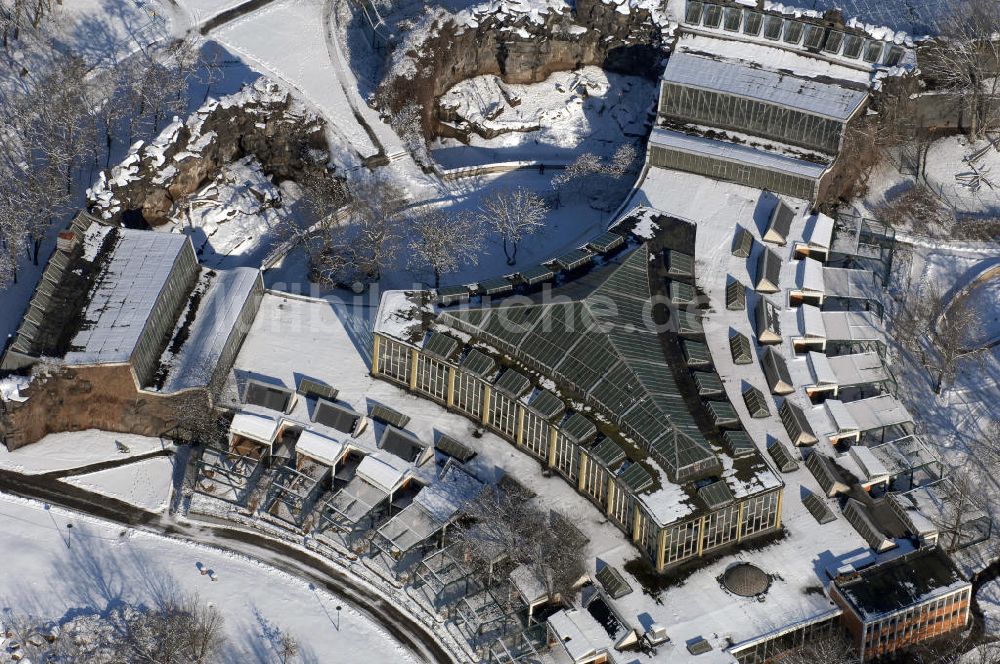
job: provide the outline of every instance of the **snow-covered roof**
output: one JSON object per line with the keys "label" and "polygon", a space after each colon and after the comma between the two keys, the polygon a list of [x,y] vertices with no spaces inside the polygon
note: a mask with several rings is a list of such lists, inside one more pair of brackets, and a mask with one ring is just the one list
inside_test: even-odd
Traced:
{"label": "snow-covered roof", "polygon": [[872,314],[868,312],[855,312],[823,311],[821,313],[823,326],[826,331],[826,339],[833,341],[880,341],[884,339],[884,333],[876,323]]}
{"label": "snow-covered roof", "polygon": [[120,229],[118,239],[104,270],[98,278],[89,303],[83,317],[86,322],[70,343],[73,349],[64,356],[67,364],[121,363],[129,361],[141,337],[150,316],[182,252],[189,251],[193,256],[194,250],[188,236],[126,229]]}
{"label": "snow-covered roof", "polygon": [[889,379],[889,374],[877,353],[873,352],[844,355],[826,358],[828,363],[836,377],[836,381],[841,387],[863,385],[881,382]]}
{"label": "snow-covered roof", "polygon": [[835,433],[843,434],[848,433],[855,433],[859,431],[859,426],[852,413],[841,400],[829,399],[824,402],[826,410],[832,419],[836,427]]}
{"label": "snow-covered roof", "polygon": [[162,391],[170,393],[193,387],[205,386],[207,380],[206,371],[210,375],[235,328],[242,312],[255,287],[263,287],[259,270],[251,268],[237,268],[219,271],[198,305],[195,319],[187,340],[173,363]]}
{"label": "snow-covered roof", "polygon": [[805,337],[820,339],[825,339],[827,334],[825,314],[817,307],[809,304],[802,304],[798,309],[798,318],[800,333]]}
{"label": "snow-covered roof", "polygon": [[265,415],[242,411],[234,416],[230,426],[230,433],[269,444],[274,441],[280,424],[278,420]]}
{"label": "snow-covered roof", "polygon": [[607,633],[601,626],[588,612],[577,609],[568,609],[559,611],[548,618],[548,623],[555,635],[558,642],[563,646],[573,662],[577,662],[589,656],[597,654],[608,640]]}
{"label": "snow-covered roof", "polygon": [[739,61],[725,60],[687,52],[677,52],[670,57],[662,77],[667,82],[755,100],[796,110],[801,112],[845,122],[852,116],[865,101],[867,92],[835,84],[797,76],[749,65]]}
{"label": "snow-covered roof", "polygon": [[814,259],[806,257],[798,262],[796,266],[796,285],[800,290],[818,293],[825,293],[824,269],[822,263]]}
{"label": "snow-covered roof", "polygon": [[813,351],[808,352],[808,361],[812,377],[815,385],[838,385],[838,376],[831,366],[829,357],[823,353]]}
{"label": "snow-covered roof", "polygon": [[344,443],[322,435],[314,431],[307,429],[301,433],[296,445],[296,452],[310,457],[326,465],[333,466],[337,464],[345,448]]}
{"label": "snow-covered roof", "polygon": [[828,249],[831,247],[834,224],[833,218],[825,214],[819,213],[807,224],[804,236],[804,239],[809,245],[824,249]]}
{"label": "snow-covered roof", "polygon": [[387,493],[394,491],[406,476],[406,469],[397,467],[379,455],[370,455],[363,458],[355,471],[358,476]]}
{"label": "snow-covered roof", "polygon": [[850,455],[864,474],[866,479],[870,481],[885,480],[889,480],[889,472],[883,463],[872,453],[870,449],[862,445],[853,445],[849,451]]}
{"label": "snow-covered roof", "polygon": [[912,422],[912,417],[903,405],[894,397],[887,394],[877,396],[843,404],[861,431],[868,431],[905,423]]}
{"label": "snow-covered roof", "polygon": [[686,153],[760,168],[793,176],[817,180],[825,173],[828,167],[824,165],[757,149],[749,146],[720,141],[705,137],[692,135],[657,127],[653,129],[649,141],[652,145]]}
{"label": "snow-covered roof", "polygon": [[549,598],[548,597],[548,592],[543,584],[539,581],[537,576],[533,569],[527,565],[522,564],[511,572],[509,577],[516,590],[520,593],[523,599],[529,604]]}
{"label": "snow-covered roof", "polygon": [[434,518],[442,523],[447,523],[464,506],[469,504],[483,489],[483,484],[469,473],[454,465],[449,465],[436,481],[419,492],[414,501],[419,504]]}
{"label": "snow-covered roof", "polygon": [[822,273],[827,295],[834,297],[854,299],[868,299],[878,301],[880,297],[880,289],[876,283],[874,273],[867,270],[829,267],[823,267]]}

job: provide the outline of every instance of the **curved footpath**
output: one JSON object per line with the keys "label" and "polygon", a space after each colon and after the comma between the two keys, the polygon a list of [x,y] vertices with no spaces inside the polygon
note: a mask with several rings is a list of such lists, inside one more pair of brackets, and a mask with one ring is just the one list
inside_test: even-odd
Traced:
{"label": "curved footpath", "polygon": [[420,660],[432,664],[452,664],[456,661],[419,622],[377,593],[363,586],[349,574],[337,568],[332,562],[286,543],[249,530],[203,523],[175,521],[163,515],[150,513],[118,500],[92,493],[48,476],[28,476],[0,469],[0,491],[27,498],[43,501],[60,507],[136,529],[219,549],[247,557],[313,583],[339,596],[388,632]]}

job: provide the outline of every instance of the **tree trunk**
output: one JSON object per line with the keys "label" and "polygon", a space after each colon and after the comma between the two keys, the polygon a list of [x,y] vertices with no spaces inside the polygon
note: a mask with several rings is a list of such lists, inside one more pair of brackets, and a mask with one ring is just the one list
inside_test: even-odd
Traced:
{"label": "tree trunk", "polygon": [[32,259],[35,266],[39,266],[39,257],[40,249],[42,242],[42,237],[35,237],[33,240],[33,254]]}
{"label": "tree trunk", "polygon": [[945,371],[944,369],[939,369],[937,377],[933,390],[935,395],[940,395],[942,391],[943,387]]}
{"label": "tree trunk", "polygon": [[441,274],[439,269],[435,268],[434,271],[435,284],[434,285],[435,289],[439,288],[440,286],[440,282]]}
{"label": "tree trunk", "polygon": [[507,265],[514,265],[514,260],[511,256],[508,246],[508,240],[506,235],[504,235],[502,240],[503,242],[503,249],[506,259]]}

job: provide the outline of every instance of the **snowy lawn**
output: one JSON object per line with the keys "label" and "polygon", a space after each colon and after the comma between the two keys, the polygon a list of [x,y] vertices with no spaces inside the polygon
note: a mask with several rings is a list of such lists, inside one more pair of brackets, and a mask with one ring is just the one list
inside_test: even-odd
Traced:
{"label": "snowy lawn", "polygon": [[443,167],[450,168],[504,161],[539,160],[555,163],[570,163],[581,151],[608,156],[625,141],[641,142],[648,132],[648,121],[657,94],[652,82],[639,77],[608,73],[597,67],[589,66],[579,70],[554,73],[541,83],[527,85],[507,85],[492,75],[478,77],[459,83],[440,98],[439,105],[455,114],[458,123],[487,134],[498,133],[490,139],[473,132],[468,146],[455,139],[439,139],[434,145],[433,156]]}
{"label": "snowy lawn", "polygon": [[[113,433],[96,430],[50,434],[35,443],[11,452],[5,446],[0,446],[0,468],[27,474],[37,474],[70,470],[109,461],[116,461],[173,447],[169,440],[128,434]],[[127,450],[121,451],[115,442],[121,443]]]}
{"label": "snowy lawn", "polygon": [[172,457],[155,457],[119,467],[67,478],[63,481],[89,491],[125,502],[150,512],[161,512],[166,508],[169,500],[174,463]]}
{"label": "snowy lawn", "polygon": [[[1000,210],[1000,151],[985,141],[970,143],[965,136],[955,136],[937,140],[929,148],[926,159],[926,177],[929,187],[959,211],[981,214],[997,214]],[[982,178],[976,176],[977,171]]]}
{"label": "snowy lawn", "polygon": [[156,601],[194,593],[217,608],[224,617],[229,646],[221,664],[270,663],[278,658],[267,636],[277,627],[297,640],[302,648],[297,661],[377,664],[416,663],[415,659],[382,630],[337,597],[269,567],[232,554],[122,527],[0,494],[0,511],[5,523],[0,540],[6,558],[0,574],[3,603],[37,619],[63,623],[80,615],[104,614],[121,603],[155,605]]}

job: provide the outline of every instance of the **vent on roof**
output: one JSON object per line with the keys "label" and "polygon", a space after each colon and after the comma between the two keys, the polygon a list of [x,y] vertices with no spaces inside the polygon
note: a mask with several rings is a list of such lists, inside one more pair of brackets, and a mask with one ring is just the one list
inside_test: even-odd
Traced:
{"label": "vent on roof", "polygon": [[667,250],[667,259],[668,275],[673,276],[690,277],[694,277],[694,260],[692,256],[673,250]]}
{"label": "vent on roof", "polygon": [[625,459],[626,455],[624,451],[614,442],[610,439],[606,438],[596,445],[589,451],[589,455],[594,459],[598,460],[605,467],[612,468],[617,464]]}
{"label": "vent on roof", "polygon": [[765,352],[763,359],[762,364],[769,388],[773,394],[782,395],[786,395],[792,393],[794,389],[785,359],[770,346]]}
{"label": "vent on roof", "polygon": [[478,292],[482,295],[492,296],[507,293],[513,290],[513,284],[507,278],[501,277],[480,281],[478,287]]}
{"label": "vent on roof", "polygon": [[605,564],[603,568],[596,573],[596,577],[610,597],[617,600],[632,592],[632,588],[624,579],[618,570],[610,565]]}
{"label": "vent on roof", "polygon": [[779,414],[783,425],[792,443],[797,446],[816,444],[817,440],[810,427],[804,413],[801,409],[786,398],[779,409]]}
{"label": "vent on roof", "polygon": [[696,292],[693,286],[679,281],[671,281],[669,289],[671,300],[674,304],[689,304],[694,302],[696,297]]}
{"label": "vent on roof", "polygon": [[462,361],[461,366],[467,372],[479,377],[486,377],[494,372],[496,367],[496,362],[489,356],[476,349],[471,349]]}
{"label": "vent on roof", "polygon": [[342,432],[350,434],[354,432],[358,419],[362,416],[352,409],[320,398],[317,403],[312,420]]}
{"label": "vent on roof", "polygon": [[437,302],[443,306],[446,306],[462,302],[467,302],[470,298],[469,288],[463,285],[446,287],[436,289]]}
{"label": "vent on roof", "polygon": [[547,420],[551,420],[560,415],[565,411],[565,405],[561,399],[553,393],[547,390],[539,390],[532,398],[529,403],[529,406]]}
{"label": "vent on roof", "polygon": [[432,355],[445,360],[450,360],[460,346],[460,342],[456,339],[445,334],[439,333],[431,333],[428,337],[424,344],[423,350]]}
{"label": "vent on roof", "polygon": [[583,266],[589,264],[593,256],[592,252],[582,249],[575,249],[556,258],[553,262],[563,270],[573,270]]}
{"label": "vent on roof", "polygon": [[521,282],[530,286],[552,280],[556,274],[551,268],[544,266],[535,266],[521,271],[518,275]]}
{"label": "vent on roof", "polygon": [[778,203],[771,215],[767,229],[762,239],[766,242],[782,245],[786,244],[791,225],[795,215],[794,211],[780,199]]}
{"label": "vent on roof", "polygon": [[735,311],[746,309],[746,287],[739,281],[734,279],[727,285],[726,292],[726,303],[727,309]]}
{"label": "vent on roof", "polygon": [[704,331],[703,325],[700,316],[692,312],[678,308],[675,312],[676,314],[677,330],[680,335],[702,335]]}
{"label": "vent on roof", "polygon": [[753,356],[751,344],[748,338],[741,333],[737,332],[731,336],[729,340],[732,358],[734,363],[738,365],[753,364]]}
{"label": "vent on roof", "polygon": [[442,434],[438,440],[436,445],[436,449],[444,454],[454,458],[463,463],[466,463],[476,455],[475,451],[448,435]]}
{"label": "vent on roof", "polygon": [[803,504],[813,517],[821,524],[825,524],[836,520],[836,516],[826,503],[824,499],[812,492],[807,492],[802,499]]}
{"label": "vent on roof", "polygon": [[712,510],[718,509],[734,502],[734,496],[731,490],[725,481],[720,480],[704,486],[698,489],[698,495],[708,508]]}
{"label": "vent on roof", "polygon": [[285,387],[272,385],[251,379],[247,383],[244,398],[245,403],[259,406],[287,414],[294,402],[294,393]]}
{"label": "vent on roof", "polygon": [[712,362],[710,352],[707,345],[701,342],[689,340],[682,340],[683,350],[687,364],[691,367],[702,367],[711,366]]}
{"label": "vent on roof", "polygon": [[373,404],[371,408],[370,416],[375,420],[400,428],[405,428],[411,418],[408,416],[396,410],[381,404]]}
{"label": "vent on roof", "polygon": [[775,439],[771,443],[767,448],[769,453],[776,463],[780,471],[787,473],[797,470],[799,466],[789,449],[779,440]]}
{"label": "vent on roof", "polygon": [[695,372],[693,375],[695,383],[698,389],[699,396],[705,397],[718,396],[724,392],[724,388],[721,380],[717,373],[713,372]]}
{"label": "vent on roof", "polygon": [[695,655],[701,655],[709,652],[713,649],[710,643],[702,637],[699,636],[687,642],[686,647],[690,654]]}
{"label": "vent on roof", "polygon": [[871,548],[880,553],[896,547],[895,542],[884,534],[873,522],[866,507],[858,501],[852,498],[847,501],[843,511],[846,519],[868,543]]}
{"label": "vent on roof", "polygon": [[732,250],[732,255],[741,258],[746,258],[750,256],[754,242],[754,238],[748,229],[738,226],[734,235],[734,240]]}
{"label": "vent on roof", "polygon": [[525,394],[531,387],[531,383],[529,379],[522,374],[512,369],[507,369],[496,381],[494,384],[495,389],[515,399],[519,398]]}
{"label": "vent on roof", "polygon": [[631,463],[618,477],[618,482],[625,486],[634,494],[641,492],[653,485],[654,481],[651,475],[640,465],[636,463]]}
{"label": "vent on roof", "polygon": [[756,418],[764,418],[769,417],[770,413],[763,393],[757,388],[749,385],[742,393],[744,401],[751,417]]}
{"label": "vent on roof", "polygon": [[716,426],[720,427],[728,427],[736,425],[739,421],[738,414],[730,402],[726,401],[712,401],[707,403],[707,409],[711,415]]}
{"label": "vent on roof", "polygon": [[805,464],[822,488],[828,497],[832,497],[838,494],[847,492],[849,488],[840,478],[840,472],[829,458],[817,451],[813,451],[805,460]]}
{"label": "vent on roof", "polygon": [[336,400],[339,393],[337,389],[325,383],[308,378],[302,378],[297,389],[298,394],[306,397],[327,399],[331,401]]}
{"label": "vent on roof", "polygon": [[586,443],[592,440],[596,436],[597,430],[593,422],[579,413],[572,413],[560,426],[562,433],[578,444]]}
{"label": "vent on roof", "polygon": [[736,458],[740,458],[753,455],[756,449],[752,439],[746,431],[739,430],[723,432],[722,436],[730,455]]}
{"label": "vent on roof", "polygon": [[621,246],[625,240],[623,236],[613,232],[608,231],[589,241],[587,245],[590,249],[602,254],[606,254]]}
{"label": "vent on roof", "polygon": [[414,462],[419,458],[426,448],[424,444],[414,436],[395,427],[391,426],[387,426],[380,439],[379,444],[380,448],[408,462]]}
{"label": "vent on roof", "polygon": [[765,594],[769,589],[771,582],[771,578],[759,568],[749,563],[737,563],[728,568],[722,576],[721,581],[726,589],[735,594],[746,597],[755,597]]}

